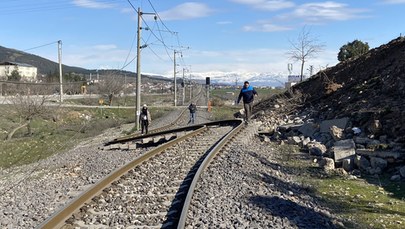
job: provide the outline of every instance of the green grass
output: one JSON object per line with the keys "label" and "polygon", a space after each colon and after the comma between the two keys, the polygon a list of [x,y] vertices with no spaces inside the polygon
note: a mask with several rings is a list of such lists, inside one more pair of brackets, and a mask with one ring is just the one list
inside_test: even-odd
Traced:
{"label": "green grass", "polygon": [[[20,121],[12,111],[12,107],[7,105],[0,105],[0,168],[5,168],[27,164],[46,158],[56,153],[71,149],[80,142],[87,138],[96,136],[102,133],[106,129],[119,126],[126,123],[134,123],[135,117],[135,109],[112,109],[107,107],[97,108],[71,108],[53,109],[47,114],[33,119],[31,123],[32,134],[30,136],[26,127],[19,129],[10,140],[5,140],[8,134],[11,130],[20,125]],[[174,109],[171,107],[149,107],[152,118],[152,121],[161,117]],[[122,135],[133,133],[134,129],[131,131],[123,132]]]}
{"label": "green grass", "polygon": [[349,222],[344,225],[348,228],[388,228],[397,229],[405,227],[405,182],[391,182],[387,176],[374,177],[376,176],[366,176],[359,179],[349,179],[349,177],[337,171],[327,173],[320,168],[313,162],[313,158],[306,153],[299,152],[297,147],[289,145],[278,146],[274,145],[279,158],[280,164],[289,172],[293,174],[299,174],[298,180],[304,188],[311,190],[313,195],[338,215]]}
{"label": "green grass", "polygon": [[212,117],[213,121],[226,120],[230,119],[234,119],[234,118],[233,114],[239,111],[242,108],[235,106],[228,106],[222,105],[224,106],[213,106],[211,110]]}
{"label": "green grass", "polygon": [[[10,140],[5,140],[8,134],[11,130],[19,125],[19,121],[12,112],[6,112],[7,105],[2,105],[0,120],[1,127],[0,128],[0,167],[4,168],[31,163],[57,153],[71,148],[84,139],[98,135],[103,131],[109,128],[121,125],[121,124],[134,122],[135,116],[133,110],[127,109],[72,109],[72,108],[52,111],[56,114],[36,118],[32,121],[31,126],[32,134],[30,135],[25,127],[18,130]],[[87,121],[84,116],[91,117]],[[56,121],[54,117],[58,117]]]}

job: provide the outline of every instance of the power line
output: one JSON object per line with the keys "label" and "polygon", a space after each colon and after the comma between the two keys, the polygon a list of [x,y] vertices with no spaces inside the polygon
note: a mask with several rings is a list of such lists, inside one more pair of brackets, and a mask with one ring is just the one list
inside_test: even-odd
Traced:
{"label": "power line", "polygon": [[[142,12],[139,12],[130,0],[126,0],[131,6],[136,13],[139,14],[142,21],[145,26],[143,28],[151,33],[149,35],[146,39],[142,38],[145,47],[148,47],[151,52],[159,59],[163,60],[163,58],[158,55],[151,46],[157,46],[158,44],[162,45],[168,58],[173,62],[175,61],[172,56],[171,51],[178,50],[184,50],[184,47],[180,45],[180,41],[178,36],[178,32],[175,32],[168,28],[156,10],[154,6],[150,0],[148,2],[154,13],[155,18],[153,27],[149,25],[150,23],[142,17]],[[176,36],[177,44],[178,48],[168,45],[165,37],[162,32],[169,32],[172,36]],[[181,63],[186,66],[183,56],[181,54]],[[150,41],[153,36],[155,40],[156,38],[157,43]],[[158,25],[161,23],[164,29],[163,29]]]}
{"label": "power line", "polygon": [[[42,2],[40,1],[22,1],[4,0],[1,2],[2,6],[0,9],[0,15],[22,14],[48,11],[61,10],[82,7],[92,7],[91,3],[85,3],[80,6],[76,5],[70,1],[64,0],[58,0]],[[105,5],[117,2],[117,4],[121,0],[98,0],[97,3],[100,4],[105,4]]]}
{"label": "power line", "polygon": [[43,47],[57,43],[59,42],[57,41],[56,41],[46,44],[30,48],[23,50],[21,50],[25,52],[33,49],[35,49]]}

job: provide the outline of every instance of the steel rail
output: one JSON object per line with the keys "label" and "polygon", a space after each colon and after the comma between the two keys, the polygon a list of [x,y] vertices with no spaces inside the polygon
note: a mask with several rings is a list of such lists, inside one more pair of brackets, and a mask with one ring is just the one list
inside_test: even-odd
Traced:
{"label": "steel rail", "polygon": [[86,203],[90,201],[93,197],[99,194],[114,181],[118,180],[121,176],[125,174],[136,166],[140,164],[162,152],[177,143],[185,139],[196,135],[207,129],[207,126],[199,126],[196,130],[166,143],[138,157],[132,161],[121,167],[116,170],[87,190],[49,218],[37,227],[35,228],[42,229],[53,229],[62,227],[65,221],[82,207]]}
{"label": "steel rail", "polygon": [[106,146],[119,143],[123,143],[127,142],[141,139],[151,137],[179,132],[190,131],[200,128],[204,126],[228,125],[230,125],[234,122],[236,122],[239,120],[224,120],[222,121],[218,121],[210,122],[199,124],[172,129],[166,130],[159,132],[152,133],[144,135],[128,136],[114,139],[108,142],[104,143],[104,146]]}
{"label": "steel rail", "polygon": [[[151,136],[150,134],[161,132],[169,129],[181,120],[182,116],[184,115],[188,108],[184,108],[186,109],[182,109],[179,115],[176,119],[172,121],[168,124],[164,126],[155,128],[150,130],[148,135],[142,135],[138,133],[129,135],[130,136],[121,137],[113,140],[117,141],[117,143],[126,141],[126,139],[135,139]],[[194,102],[198,100],[202,95],[202,94],[201,90],[200,92],[193,100]]]}
{"label": "steel rail", "polygon": [[241,120],[236,120],[234,121],[239,121],[239,123],[236,127],[220,140],[220,141],[205,158],[197,170],[191,183],[185,200],[183,206],[177,227],[177,229],[184,229],[187,217],[188,209],[190,208],[191,200],[193,196],[194,191],[203,171],[205,170],[213,159],[220,151],[230,139],[237,135],[244,127],[243,121]]}

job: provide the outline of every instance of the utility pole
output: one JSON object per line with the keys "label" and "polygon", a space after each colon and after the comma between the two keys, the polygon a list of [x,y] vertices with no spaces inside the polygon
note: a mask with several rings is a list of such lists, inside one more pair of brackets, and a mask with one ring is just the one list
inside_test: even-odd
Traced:
{"label": "utility pole", "polygon": [[62,41],[60,40],[58,40],[58,57],[59,67],[60,89],[60,103],[64,102],[63,101],[63,85],[62,87],[63,82],[62,77],[63,79],[62,74],[62,65],[61,61],[62,63],[61,57],[62,59]]}
{"label": "utility pole", "polygon": [[142,14],[140,9],[138,6],[138,10],[137,12],[138,16],[137,33],[137,61],[136,70],[137,74],[136,83],[136,115],[135,119],[136,125],[136,130],[139,130],[139,125],[140,109],[141,97],[140,99],[141,85],[141,80],[140,61],[140,51],[141,27],[141,16]]}
{"label": "utility pole", "polygon": [[[144,14],[153,14],[154,16],[154,13],[145,13],[141,12],[141,10],[139,6],[137,12],[138,16],[137,33],[137,63],[136,70],[137,74],[136,83],[136,115],[135,119],[136,125],[136,129],[139,130],[140,105],[141,103],[141,68],[140,64],[141,56],[140,54],[141,48],[147,47],[147,45],[140,45],[141,35],[141,16]],[[155,14],[155,16],[155,21],[157,18]]]}
{"label": "utility pole", "polygon": [[177,104],[177,89],[176,74],[177,73],[176,66],[177,65],[176,62],[176,54],[179,53],[181,53],[175,50],[174,51],[174,105],[176,108]]}
{"label": "utility pole", "polygon": [[183,68],[183,74],[182,89],[182,105],[186,104],[185,103],[185,91],[186,87],[185,80],[185,70],[187,69]]}
{"label": "utility pole", "polygon": [[189,80],[190,94],[190,103],[192,99],[192,89],[191,74],[191,66],[190,64],[189,73]]}

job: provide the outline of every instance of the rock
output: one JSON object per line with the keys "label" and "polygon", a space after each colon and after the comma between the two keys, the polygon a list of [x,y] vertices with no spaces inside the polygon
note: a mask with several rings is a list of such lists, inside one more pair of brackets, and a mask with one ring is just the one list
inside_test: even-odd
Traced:
{"label": "rock", "polygon": [[297,130],[301,133],[306,137],[308,137],[313,138],[313,134],[319,129],[319,125],[318,125],[314,123],[305,123]]}
{"label": "rock", "polygon": [[335,168],[335,164],[333,159],[329,158],[322,158],[318,163],[320,167],[326,170],[334,170]]}
{"label": "rock", "polygon": [[386,160],[376,157],[371,157],[370,159],[370,163],[372,168],[378,168],[382,170],[384,170],[387,166],[388,164]]}
{"label": "rock", "polygon": [[399,170],[401,177],[405,178],[405,166],[402,166]]}
{"label": "rock", "polygon": [[370,167],[371,169],[370,161],[369,163],[368,159],[363,156],[357,155],[354,160],[355,164],[359,169],[363,171],[367,171]]}
{"label": "rock", "polygon": [[331,126],[333,127],[330,127],[330,133],[332,137],[335,141],[338,141],[342,139],[343,137],[343,132],[344,130],[335,126]]}
{"label": "rock", "polygon": [[382,129],[382,126],[379,120],[373,120],[367,127],[367,128],[371,134],[375,135],[380,133]]}
{"label": "rock", "polygon": [[401,175],[400,175],[396,174],[398,175],[394,175],[389,179],[392,181],[400,181],[401,179]]}
{"label": "rock", "polygon": [[308,147],[309,154],[317,156],[322,156],[327,150],[326,146],[318,142],[311,142],[307,144],[307,149]]}
{"label": "rock", "polygon": [[344,159],[354,157],[355,153],[356,153],[355,148],[355,144],[353,140],[351,139],[346,139],[348,140],[343,140],[335,142],[334,146],[332,148],[333,154],[334,152],[334,157],[335,161],[339,161],[340,162]]}
{"label": "rock", "polygon": [[345,158],[347,159],[343,159],[342,162],[342,167],[345,171],[349,172],[353,170],[354,168],[354,159],[352,158]]}
{"label": "rock", "polygon": [[349,118],[345,117],[345,118],[338,119],[326,120],[321,122],[320,128],[320,132],[326,133],[329,132],[331,127],[334,126],[339,127],[337,128],[345,129],[348,122]]}
{"label": "rock", "polygon": [[290,144],[297,145],[301,143],[301,141],[300,137],[296,136],[292,136],[294,137],[288,137],[288,143]]}

